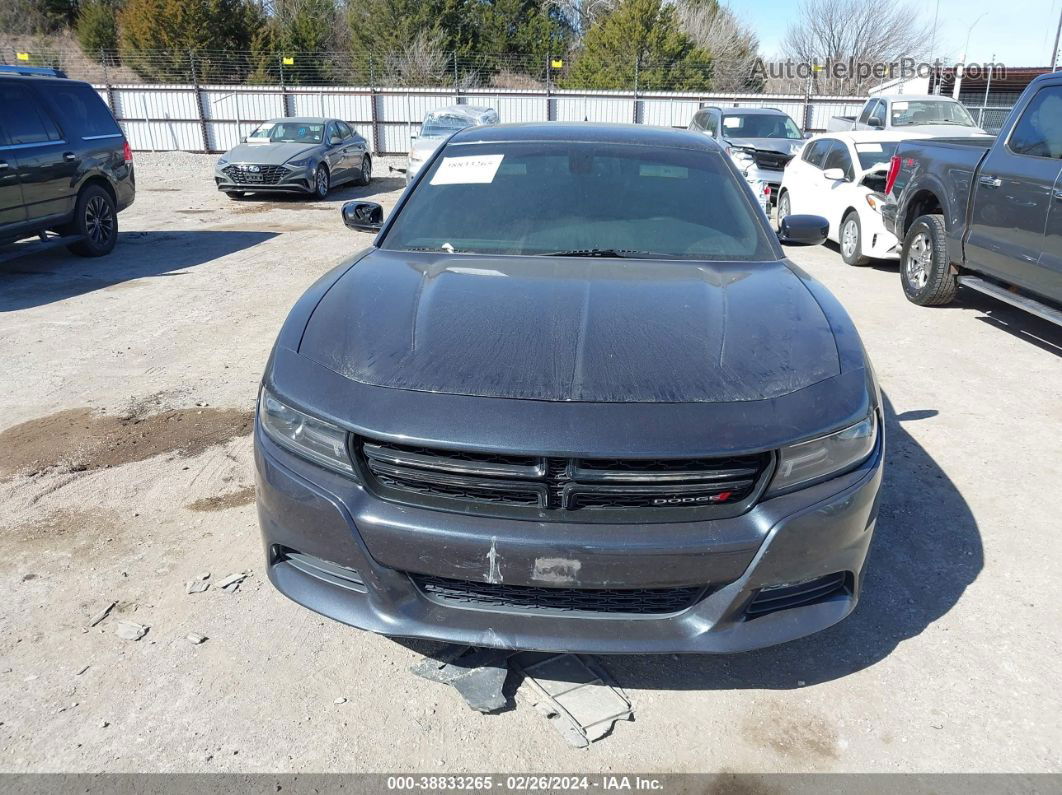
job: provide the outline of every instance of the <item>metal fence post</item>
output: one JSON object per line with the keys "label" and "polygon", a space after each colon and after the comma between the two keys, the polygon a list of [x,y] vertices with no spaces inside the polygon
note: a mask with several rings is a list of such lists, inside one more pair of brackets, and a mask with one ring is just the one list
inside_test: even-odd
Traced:
{"label": "metal fence post", "polygon": [[632,123],[638,123],[638,103],[640,60],[640,52],[636,58],[634,68],[634,84]]}
{"label": "metal fence post", "polygon": [[202,150],[205,154],[210,152],[209,138],[202,91],[201,92],[196,68],[194,51],[189,50],[189,58],[194,88],[203,149]]}

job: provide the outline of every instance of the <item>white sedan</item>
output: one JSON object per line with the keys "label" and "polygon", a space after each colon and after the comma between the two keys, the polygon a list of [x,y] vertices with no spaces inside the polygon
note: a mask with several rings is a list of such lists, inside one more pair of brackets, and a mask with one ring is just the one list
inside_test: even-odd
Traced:
{"label": "white sedan", "polygon": [[838,243],[844,261],[851,265],[866,265],[870,258],[899,259],[901,244],[883,225],[880,211],[885,199],[883,192],[889,161],[900,141],[927,136],[910,133],[904,134],[868,131],[822,134],[809,140],[801,153],[787,165],[779,192],[777,214],[779,222],[785,215],[810,213],[825,216],[829,222],[828,239]]}

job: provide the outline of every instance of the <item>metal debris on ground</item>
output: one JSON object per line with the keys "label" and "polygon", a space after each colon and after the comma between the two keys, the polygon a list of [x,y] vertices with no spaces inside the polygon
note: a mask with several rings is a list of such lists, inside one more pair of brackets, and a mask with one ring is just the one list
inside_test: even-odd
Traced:
{"label": "metal debris on ground", "polygon": [[112,609],[116,606],[117,602],[112,600],[106,607],[90,618],[88,626],[91,627],[95,626],[104,620],[109,614]]}
{"label": "metal debris on ground", "polygon": [[433,657],[425,658],[411,667],[412,673],[426,679],[452,685],[472,708],[483,713],[493,712],[504,708],[508,702],[503,690],[508,673],[507,659],[517,653],[513,650],[481,648],[455,645],[447,648]]}
{"label": "metal debris on ground", "polygon": [[207,637],[199,634],[192,633],[185,636],[185,639],[194,645],[198,645],[201,644],[207,640]]}
{"label": "metal debris on ground", "polygon": [[563,654],[522,653],[512,660],[514,667],[524,675],[524,681],[518,693],[547,718],[568,743],[576,747],[584,747],[608,735],[617,720],[633,720],[633,710],[631,702],[624,692],[618,688],[604,669],[583,655]]}
{"label": "metal debris on ground", "polygon": [[85,665],[77,671],[75,675],[79,676],[85,673],[90,667],[90,665]]}
{"label": "metal debris on ground", "polygon": [[218,585],[220,589],[230,593],[237,591],[243,580],[250,576],[251,572],[246,571],[230,575],[222,580]]}
{"label": "metal debris on ground", "polygon": [[116,626],[115,633],[118,637],[128,640],[137,641],[146,635],[150,627],[147,625],[141,625],[134,622],[122,620],[118,622]]}

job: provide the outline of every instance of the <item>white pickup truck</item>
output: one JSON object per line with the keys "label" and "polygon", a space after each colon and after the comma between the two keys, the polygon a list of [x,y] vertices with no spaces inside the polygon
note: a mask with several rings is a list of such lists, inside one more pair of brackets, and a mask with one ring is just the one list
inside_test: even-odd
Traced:
{"label": "white pickup truck", "polygon": [[949,97],[925,95],[887,95],[869,98],[857,116],[832,116],[828,123],[828,131],[833,132],[860,130],[883,130],[899,132],[916,132],[933,136],[961,137],[987,134],[975,122],[962,104]]}

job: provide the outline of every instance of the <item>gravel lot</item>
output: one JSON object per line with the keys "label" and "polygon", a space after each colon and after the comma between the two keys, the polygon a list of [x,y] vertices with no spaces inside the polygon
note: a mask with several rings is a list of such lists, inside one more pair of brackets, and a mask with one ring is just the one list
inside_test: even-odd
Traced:
{"label": "gravel lot", "polygon": [[[57,250],[0,263],[0,768],[5,771],[813,771],[1062,771],[1059,701],[1062,543],[1057,524],[1062,467],[1062,333],[1045,323],[974,295],[947,309],[920,309],[904,301],[893,265],[851,269],[828,247],[791,249],[790,256],[838,294],[860,329],[889,402],[886,488],[863,601],[852,617],[824,633],[774,649],[730,657],[610,657],[602,661],[634,700],[636,718],[586,750],[569,749],[542,717],[524,703],[493,717],[471,712],[452,689],[410,675],[418,650],[320,618],[283,598],[265,581],[255,513],[249,429],[258,378],[289,305],[320,275],[370,238],[344,229],[337,213],[342,200],[363,195],[393,205],[402,185],[396,178],[339,190],[322,203],[299,198],[232,202],[213,190],[208,156],[137,154],[138,202],[121,216],[122,239],[111,257],[87,261]],[[151,627],[138,642],[116,636],[123,621]],[[234,594],[218,588],[225,576],[251,571]],[[208,572],[209,591],[187,594],[185,584]],[[107,618],[90,627],[93,616],[114,603]]]}

